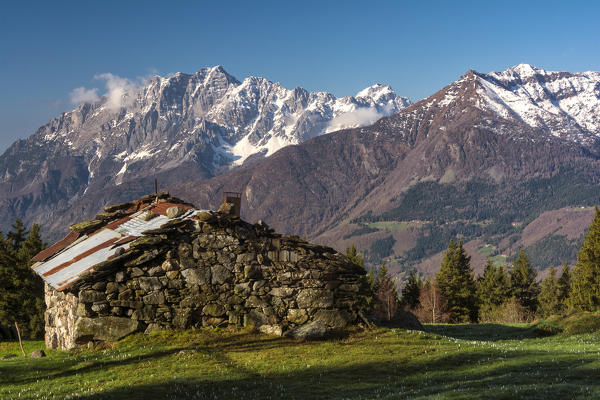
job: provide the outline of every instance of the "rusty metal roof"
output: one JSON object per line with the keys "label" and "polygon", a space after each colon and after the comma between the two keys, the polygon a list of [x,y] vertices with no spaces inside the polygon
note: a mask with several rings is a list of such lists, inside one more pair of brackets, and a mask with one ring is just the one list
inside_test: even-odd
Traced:
{"label": "rusty metal roof", "polygon": [[[63,290],[79,279],[80,275],[84,272],[92,270],[94,266],[128,249],[132,241],[142,236],[145,231],[159,228],[169,221],[187,219],[191,218],[199,211],[188,204],[171,203],[165,202],[150,205],[131,215],[108,222],[106,225],[91,233],[84,235],[73,231],[63,239],[34,257],[32,261],[37,261],[32,268],[38,274],[54,289]],[[167,208],[181,206],[185,209],[183,215],[170,220],[166,215]],[[149,213],[155,214],[153,218],[146,220]]]}

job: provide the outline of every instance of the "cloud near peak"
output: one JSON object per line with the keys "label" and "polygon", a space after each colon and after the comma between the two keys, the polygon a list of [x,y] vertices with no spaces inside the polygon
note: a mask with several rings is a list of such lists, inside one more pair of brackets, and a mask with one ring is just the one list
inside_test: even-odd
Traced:
{"label": "cloud near peak", "polygon": [[[104,81],[105,92],[103,96],[105,99],[105,105],[110,109],[114,111],[132,104],[134,100],[134,93],[148,80],[145,78],[139,78],[133,80],[115,75],[111,73],[104,73],[93,76],[95,80]],[[73,89],[70,93],[70,99],[73,104],[79,104],[83,102],[92,103],[101,99],[102,97],[98,95],[99,88],[92,88],[88,89],[84,87],[80,87]]]}
{"label": "cloud near peak", "polygon": [[391,105],[387,105],[382,112],[378,111],[376,107],[369,107],[359,108],[353,111],[339,115],[332,119],[327,126],[326,132],[331,132],[343,129],[350,128],[367,126],[372,124],[381,118],[391,113]]}

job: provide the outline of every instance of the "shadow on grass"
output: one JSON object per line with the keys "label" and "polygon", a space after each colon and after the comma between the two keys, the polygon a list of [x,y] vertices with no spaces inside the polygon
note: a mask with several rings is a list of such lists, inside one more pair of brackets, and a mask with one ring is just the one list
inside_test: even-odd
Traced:
{"label": "shadow on grass", "polygon": [[[299,343],[292,340],[283,340],[278,337],[270,337],[249,332],[230,335],[225,337],[218,335],[212,337],[200,336],[202,340],[186,344],[176,345],[166,349],[163,347],[159,350],[150,350],[135,354],[135,347],[142,348],[149,345],[164,345],[164,337],[139,334],[125,339],[123,348],[118,348],[114,350],[129,355],[121,359],[105,359],[99,351],[91,352],[64,352],[60,365],[60,370],[57,369],[56,358],[44,358],[37,361],[35,368],[36,376],[31,376],[32,368],[28,359],[19,358],[10,363],[0,363],[0,384],[25,384],[38,381],[41,376],[47,379],[63,378],[99,372],[112,368],[140,364],[150,360],[159,362],[161,358],[170,357],[182,352],[193,351],[202,354],[223,364],[231,364],[230,360],[223,355],[227,352],[253,352],[266,351],[273,348],[280,348],[288,346],[295,346]],[[242,371],[251,377],[252,371]],[[130,344],[126,345],[126,340],[131,340]],[[306,345],[313,343],[317,346],[317,342],[310,342]],[[153,343],[154,338],[159,343]]]}
{"label": "shadow on grass", "polygon": [[513,340],[539,337],[531,327],[527,325],[521,326],[513,326],[501,324],[496,324],[491,323],[487,324],[425,324],[423,331],[457,339],[493,342],[503,340]]}
{"label": "shadow on grass", "polygon": [[414,399],[437,398],[484,399],[506,399],[589,398],[597,395],[600,388],[600,381],[594,378],[599,371],[592,356],[587,360],[574,359],[558,361],[544,352],[518,352],[492,355],[488,352],[477,351],[444,356],[436,359],[422,360],[391,360],[378,362],[358,363],[335,368],[309,367],[285,373],[259,374],[241,370],[225,379],[198,376],[190,379],[171,379],[160,383],[117,387],[101,393],[79,397],[87,400],[118,399],[286,399],[410,398]]}

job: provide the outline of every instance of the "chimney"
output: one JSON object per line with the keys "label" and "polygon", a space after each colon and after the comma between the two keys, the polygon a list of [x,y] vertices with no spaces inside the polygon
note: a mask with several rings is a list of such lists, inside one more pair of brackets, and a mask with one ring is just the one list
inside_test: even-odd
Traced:
{"label": "chimney", "polygon": [[237,192],[224,192],[224,203],[223,205],[227,204],[231,204],[233,206],[229,212],[232,215],[236,215],[234,216],[240,217],[241,207],[241,193]]}

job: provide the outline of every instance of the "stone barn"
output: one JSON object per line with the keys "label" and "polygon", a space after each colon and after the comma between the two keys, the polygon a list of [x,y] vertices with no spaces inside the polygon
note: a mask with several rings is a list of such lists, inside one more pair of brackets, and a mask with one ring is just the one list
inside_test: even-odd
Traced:
{"label": "stone barn", "polygon": [[283,335],[310,323],[331,328],[343,328],[360,320],[367,289],[362,278],[365,271],[331,248],[311,244],[297,237],[277,234],[264,223],[249,224],[231,213],[200,210],[166,193],[144,197],[136,201],[106,207],[92,220],[70,226],[71,232],[63,239],[35,256],[33,269],[46,281],[46,344],[48,348],[70,349],[93,342],[117,340],[133,332],[149,332],[165,329],[183,329],[206,326],[252,326],[268,334]]}

